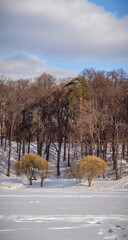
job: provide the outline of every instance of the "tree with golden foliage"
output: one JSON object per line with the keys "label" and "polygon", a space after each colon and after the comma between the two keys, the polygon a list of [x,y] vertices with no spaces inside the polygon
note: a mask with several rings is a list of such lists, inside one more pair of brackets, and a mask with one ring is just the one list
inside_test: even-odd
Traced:
{"label": "tree with golden foliage", "polygon": [[104,179],[105,175],[105,172],[106,174],[107,168],[108,166],[106,162],[100,158],[95,156],[86,156],[88,157],[84,157],[82,160],[83,162],[87,162],[89,164],[93,164],[96,168],[97,166],[98,172],[98,176],[99,178],[100,174],[102,174]]}
{"label": "tree with golden foliage", "polygon": [[73,174],[80,183],[82,179],[82,178],[86,177],[88,181],[88,185],[91,186],[92,179],[97,176],[99,176],[102,172],[103,177],[104,177],[107,170],[107,163],[103,160],[97,157],[93,156],[88,156],[84,158],[81,161],[76,163],[73,170]]}
{"label": "tree with golden foliage", "polygon": [[41,179],[41,187],[43,186],[43,182],[47,176],[49,172],[49,167],[48,169],[49,163],[38,155],[34,154],[27,154],[22,156],[21,160],[16,162],[15,167],[16,171],[19,175],[24,174],[26,175],[29,181],[30,185],[32,185],[32,181],[37,179],[36,178],[37,174],[39,174]]}

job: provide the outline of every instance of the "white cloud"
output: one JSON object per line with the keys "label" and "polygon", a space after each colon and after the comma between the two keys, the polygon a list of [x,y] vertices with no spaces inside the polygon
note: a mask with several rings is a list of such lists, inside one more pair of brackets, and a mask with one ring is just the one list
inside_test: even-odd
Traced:
{"label": "white cloud", "polygon": [[128,58],[128,16],[120,19],[116,18],[113,14],[106,12],[103,7],[100,7],[85,0],[24,0],[20,1],[14,0],[0,0],[1,12],[0,10],[1,34],[1,40],[0,51],[3,53],[10,53],[14,51],[19,51],[34,52],[34,54],[41,54],[46,56],[76,59],[89,59],[97,57],[103,59],[117,61]]}
{"label": "white cloud", "polygon": [[15,79],[23,78],[23,79],[39,76],[44,72],[45,73],[50,74],[57,78],[57,79],[61,78],[74,77],[78,75],[79,74],[75,71],[71,70],[64,70],[60,68],[53,67],[49,67],[45,62],[46,61],[41,60],[36,56],[31,55],[26,53],[17,55],[12,56],[2,57],[0,59],[0,74],[11,78],[17,80]]}

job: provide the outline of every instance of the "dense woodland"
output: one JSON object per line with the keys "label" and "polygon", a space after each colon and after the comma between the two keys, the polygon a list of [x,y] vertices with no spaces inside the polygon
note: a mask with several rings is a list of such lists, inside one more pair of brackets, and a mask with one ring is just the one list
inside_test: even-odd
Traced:
{"label": "dense woodland", "polygon": [[[3,77],[0,78],[0,144],[6,150],[7,143],[9,146],[7,177],[10,175],[10,162],[12,141],[17,141],[17,146],[18,160],[20,160],[23,154],[31,152],[30,146],[30,142],[37,141],[37,154],[42,155],[42,148],[45,143],[46,160],[49,161],[50,146],[53,144],[57,152],[57,176],[60,176],[60,157],[63,143],[64,149],[64,161],[67,161],[67,165],[70,166],[70,148],[75,144],[79,143],[81,147],[81,159],[85,156],[90,155],[94,155],[94,149],[97,156],[105,160],[108,143],[111,147],[113,168],[115,171],[116,180],[120,177],[118,166],[118,162],[119,146],[121,146],[122,154],[122,158],[128,158],[128,78],[126,73],[122,70],[118,70],[109,72],[101,71],[96,71],[93,69],[84,69],[84,71],[77,77],[73,79],[63,79],[58,82],[52,75],[44,74],[34,80],[25,80],[21,79],[16,81],[8,80]],[[77,158],[77,151],[74,150],[74,158]],[[28,147],[25,153],[25,147],[26,143]]]}

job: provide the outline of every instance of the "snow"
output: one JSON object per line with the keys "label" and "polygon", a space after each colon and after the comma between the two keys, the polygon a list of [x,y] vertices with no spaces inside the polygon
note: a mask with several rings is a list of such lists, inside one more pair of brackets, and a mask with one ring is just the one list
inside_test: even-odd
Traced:
{"label": "snow", "polygon": [[[54,176],[50,176],[45,180],[43,188],[40,187],[40,179],[34,182],[32,186],[30,186],[25,176],[17,177],[14,173],[13,168],[13,164],[17,156],[15,149],[17,145],[13,144],[13,147],[11,161],[11,175],[9,179],[6,175],[7,165],[7,153],[1,148],[0,157],[1,161],[0,172],[1,170],[0,179],[0,240],[21,240],[25,239],[30,240],[77,240],[95,240],[112,239],[116,240],[123,239],[128,239],[128,188],[127,162],[123,160],[124,167],[123,178],[116,181],[109,174],[104,180],[102,177],[93,180],[91,189],[88,185],[87,181],[82,181],[82,184],[77,184],[75,179],[71,178],[69,179],[63,175],[58,179]],[[65,167],[61,158],[61,171],[63,174]],[[52,149],[52,158],[56,155],[55,150]],[[34,143],[33,145],[33,153],[34,151]]]}
{"label": "snow", "polygon": [[127,210],[128,195],[127,191],[104,190],[106,191],[96,190],[94,191],[81,188],[77,187],[53,188],[28,188],[1,190],[0,201],[0,239],[9,239],[18,240],[26,239],[38,240],[43,239],[47,240],[62,239],[92,239],[128,239],[128,233],[127,229],[128,223],[128,208]]}

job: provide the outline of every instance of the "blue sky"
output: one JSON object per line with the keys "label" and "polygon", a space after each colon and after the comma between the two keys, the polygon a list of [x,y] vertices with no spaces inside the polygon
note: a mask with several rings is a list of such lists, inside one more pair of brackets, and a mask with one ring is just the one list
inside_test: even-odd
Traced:
{"label": "blue sky", "polygon": [[128,0],[53,0],[18,0],[0,0],[0,74],[3,75],[8,76],[14,79],[39,76],[41,73],[46,72],[58,78],[72,77],[76,76],[82,72],[84,68],[93,68],[97,70],[105,70],[109,71],[115,69],[123,68],[128,73]]}
{"label": "blue sky", "polygon": [[114,12],[112,13],[116,14],[117,17],[123,17],[123,16],[128,14],[128,1],[126,0],[88,0],[91,2],[97,4],[95,5],[103,6],[105,10],[109,12]]}

